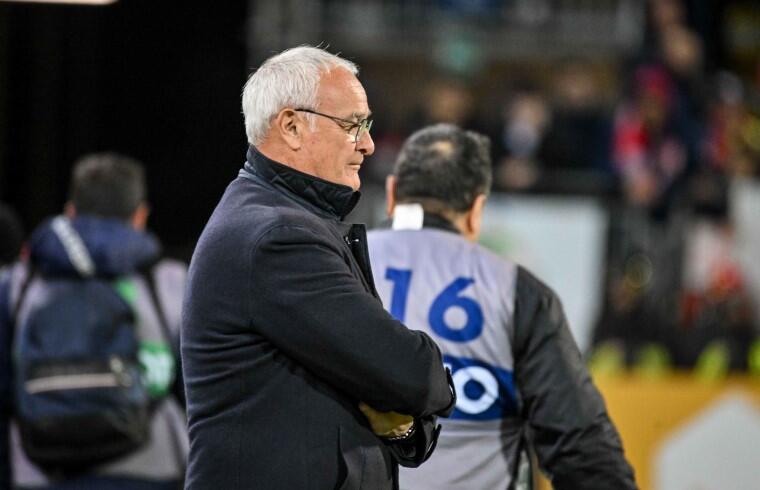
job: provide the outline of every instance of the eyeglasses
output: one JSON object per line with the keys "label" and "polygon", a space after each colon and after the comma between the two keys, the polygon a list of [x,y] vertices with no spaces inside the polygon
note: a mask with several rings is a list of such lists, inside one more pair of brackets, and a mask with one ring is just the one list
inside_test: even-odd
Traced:
{"label": "eyeglasses", "polygon": [[296,108],[295,111],[304,112],[313,114],[331,119],[343,129],[351,135],[353,131],[354,143],[357,144],[362,135],[369,132],[372,126],[373,120],[368,118],[363,119],[359,121],[355,121],[341,118],[322,113],[306,108]]}

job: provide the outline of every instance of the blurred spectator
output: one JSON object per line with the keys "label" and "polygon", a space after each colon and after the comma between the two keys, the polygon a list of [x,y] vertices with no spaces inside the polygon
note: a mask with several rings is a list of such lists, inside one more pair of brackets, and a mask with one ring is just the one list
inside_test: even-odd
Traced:
{"label": "blurred spectator", "polygon": [[609,156],[610,120],[599,97],[600,89],[596,76],[591,66],[580,61],[572,61],[561,66],[553,79],[553,113],[550,126],[545,136],[545,141],[540,151],[540,157],[547,169],[579,170],[607,170]]}
{"label": "blurred spectator", "polygon": [[542,169],[537,189],[553,192],[576,192],[596,194],[605,194],[614,189],[613,175],[610,171],[610,140],[612,127],[611,114],[600,94],[602,90],[592,64],[576,60],[563,63],[555,73],[552,85],[552,117],[537,154]]}
{"label": "blurred spectator", "polygon": [[663,65],[673,80],[675,92],[674,117],[681,135],[684,139],[690,152],[690,158],[695,159],[695,152],[703,136],[703,128],[707,110],[706,103],[709,93],[708,86],[704,72],[704,53],[702,40],[691,30],[678,24],[669,27],[662,33],[660,51],[660,55]]}
{"label": "blurred spectator", "polygon": [[448,123],[463,126],[470,126],[476,123],[475,100],[471,87],[466,80],[448,77],[440,77],[432,79],[421,91],[418,105],[414,107],[404,125],[404,137],[425,126],[437,123]]}
{"label": "blurred spectator", "polygon": [[455,80],[437,80],[432,82],[428,88],[424,101],[422,121],[418,121],[419,126],[434,123],[443,122],[460,125],[467,124],[473,116],[474,106],[473,96],[469,89],[463,82]]}
{"label": "blurred spectator", "polygon": [[495,168],[495,185],[498,189],[513,191],[607,193],[613,186],[609,164],[611,125],[611,118],[602,96],[597,74],[590,63],[579,60],[570,60],[560,65],[552,77],[551,92],[547,93],[530,83],[515,89],[503,110],[499,130],[490,132],[494,142]]}
{"label": "blurred spectator", "polygon": [[0,268],[17,260],[19,255],[24,237],[24,233],[19,219],[15,212],[9,207],[0,202]]}
{"label": "blurred spectator", "polygon": [[617,108],[613,140],[613,163],[621,177],[625,201],[631,205],[645,209],[661,217],[667,214],[678,186],[682,181],[689,165],[690,152],[683,131],[683,127],[678,125],[676,114],[677,97],[672,79],[662,67],[655,65],[647,65],[638,68],[635,73],[633,94]]}
{"label": "blurred spectator", "polygon": [[497,155],[501,154],[496,166],[494,174],[495,178],[494,184],[497,189],[508,190],[526,190],[535,185],[541,175],[541,164],[539,160],[539,150],[551,121],[551,109],[545,95],[539,90],[532,88],[523,88],[516,91],[504,109],[501,132],[495,143],[500,146],[501,151],[497,151]]}
{"label": "blurred spectator", "polygon": [[[179,488],[183,479],[187,445],[176,344],[186,268],[183,264],[160,258],[160,245],[145,229],[149,212],[142,164],[119,154],[106,153],[87,156],[75,164],[65,214],[44,222],[33,234],[29,243],[29,256],[8,268],[0,279],[0,488],[64,490],[79,489],[123,489],[166,490]],[[120,338],[119,355],[111,354],[104,366],[101,357],[117,332],[123,332],[125,323],[135,335],[128,339]],[[89,323],[77,316],[84,311],[89,321],[96,318],[108,325],[111,337],[103,335],[94,339],[86,334]],[[77,332],[82,338],[69,335],[63,340],[47,335],[30,342],[32,327],[53,335],[56,331]],[[127,319],[99,318],[103,311],[115,316],[114,303],[134,312]],[[62,341],[70,354],[76,350],[75,360],[42,357],[51,350],[63,353]],[[128,368],[139,360],[142,370],[142,383],[132,383]],[[28,357],[21,363],[21,351],[44,358],[31,370]],[[30,411],[58,420],[54,425],[28,416]],[[122,374],[118,385],[108,385],[103,379]],[[99,380],[86,391],[69,388]],[[113,436],[114,431],[135,444],[127,444]],[[44,323],[53,317],[57,330]],[[35,384],[47,383],[45,389],[34,390]],[[92,434],[111,434],[95,441]],[[78,434],[66,430],[78,426]],[[56,346],[45,352],[43,345]],[[74,303],[68,310],[61,306]],[[98,397],[95,403],[90,393]]]}

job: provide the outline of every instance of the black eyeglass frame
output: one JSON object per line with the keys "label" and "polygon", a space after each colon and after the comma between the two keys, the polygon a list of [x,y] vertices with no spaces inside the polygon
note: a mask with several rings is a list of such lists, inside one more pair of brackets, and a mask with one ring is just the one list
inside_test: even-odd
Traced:
{"label": "black eyeglass frame", "polygon": [[[328,118],[330,119],[343,129],[350,133],[355,127],[357,132],[353,135],[355,145],[358,144],[361,132],[369,132],[372,126],[373,120],[370,118],[366,118],[359,121],[355,121],[342,118],[323,113],[307,108],[296,108],[293,110],[300,112],[304,112]],[[344,128],[343,124],[349,126]]]}

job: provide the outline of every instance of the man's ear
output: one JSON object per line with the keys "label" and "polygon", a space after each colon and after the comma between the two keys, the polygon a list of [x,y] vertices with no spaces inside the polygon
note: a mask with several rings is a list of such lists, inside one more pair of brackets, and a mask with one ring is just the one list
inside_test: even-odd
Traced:
{"label": "man's ear", "polygon": [[397,180],[395,176],[392,174],[387,176],[385,185],[386,195],[386,212],[388,217],[391,218],[396,204],[396,186]]}
{"label": "man's ear", "polygon": [[280,111],[274,118],[271,124],[270,133],[278,134],[280,137],[291,150],[296,151],[300,149],[302,145],[303,134],[306,128],[307,122],[293,109],[287,108]]}
{"label": "man's ear", "polygon": [[482,217],[484,208],[487,198],[486,194],[478,194],[476,197],[471,208],[467,211],[465,220],[466,234],[472,241],[477,241],[481,231]]}
{"label": "man's ear", "polygon": [[67,201],[64,206],[63,214],[68,218],[71,219],[75,218],[77,213],[76,214],[76,209],[72,201]]}
{"label": "man's ear", "polygon": [[141,203],[136,209],[132,215],[129,221],[130,225],[135,229],[141,231],[145,229],[147,225],[147,221],[150,213],[150,207],[145,203]]}

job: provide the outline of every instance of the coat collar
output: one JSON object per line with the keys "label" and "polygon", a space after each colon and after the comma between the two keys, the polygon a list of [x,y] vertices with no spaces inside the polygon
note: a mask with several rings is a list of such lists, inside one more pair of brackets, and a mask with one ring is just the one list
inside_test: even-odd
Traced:
{"label": "coat collar", "polygon": [[342,220],[356,205],[360,197],[360,192],[354,191],[348,186],[332,183],[314,176],[298,171],[290,167],[270,159],[251,146],[247,153],[247,160],[241,173],[245,177],[244,173],[259,177],[279,190],[294,196],[305,202],[316,211]]}
{"label": "coat collar", "polygon": [[453,223],[446,218],[440,215],[432,213],[425,212],[424,216],[423,227],[426,228],[431,228],[449,232],[461,235],[461,232],[457,229]]}

